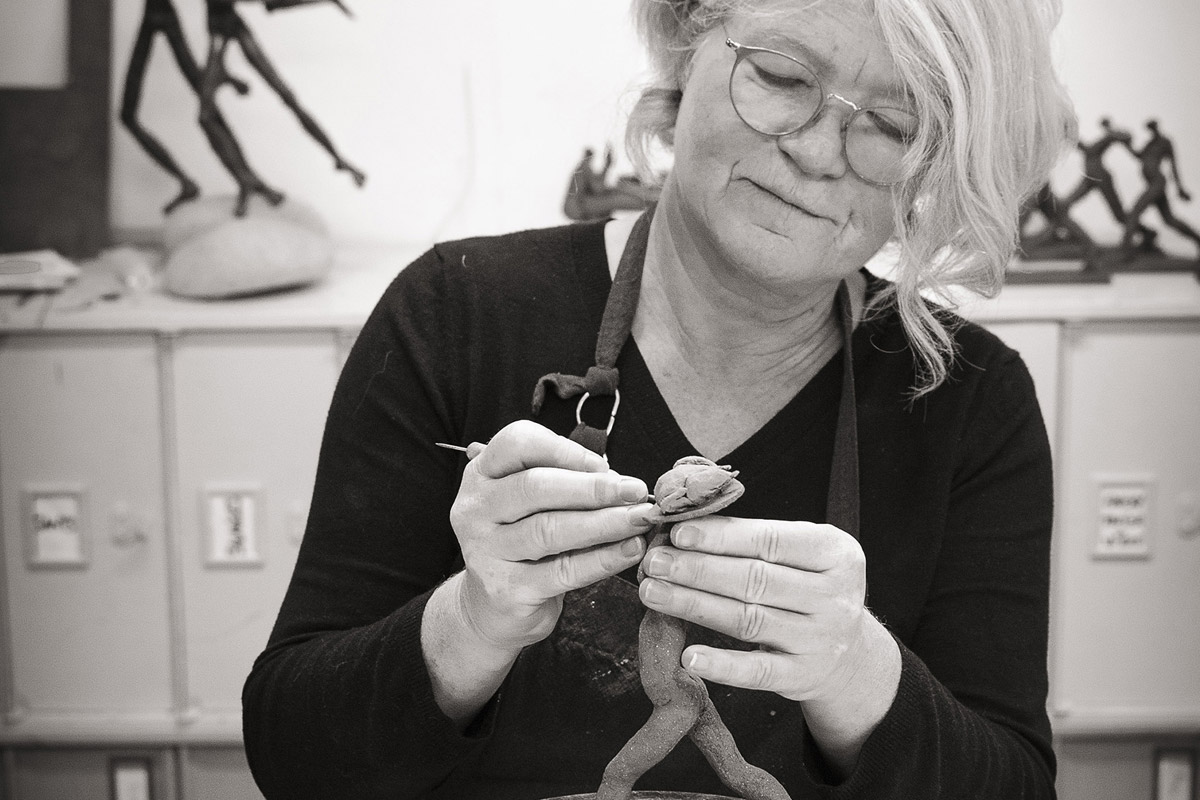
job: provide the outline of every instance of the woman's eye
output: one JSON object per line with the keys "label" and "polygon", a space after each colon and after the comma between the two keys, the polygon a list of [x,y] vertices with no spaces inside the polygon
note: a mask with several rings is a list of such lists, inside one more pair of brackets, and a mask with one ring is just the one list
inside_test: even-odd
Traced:
{"label": "woman's eye", "polygon": [[766,86],[783,91],[790,91],[811,89],[813,85],[808,76],[800,74],[796,71],[787,72],[779,70],[768,69],[760,64],[752,64],[756,79]]}
{"label": "woman's eye", "polygon": [[907,145],[915,140],[917,127],[915,117],[904,112],[888,109],[872,109],[863,112],[863,116],[870,122],[874,132],[898,143]]}

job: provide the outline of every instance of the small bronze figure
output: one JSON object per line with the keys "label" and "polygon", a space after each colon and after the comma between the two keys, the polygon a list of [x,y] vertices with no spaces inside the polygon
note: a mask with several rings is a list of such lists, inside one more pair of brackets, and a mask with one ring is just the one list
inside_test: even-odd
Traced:
{"label": "small bronze figure", "polygon": [[1149,120],[1146,124],[1151,136],[1148,142],[1139,150],[1127,144],[1131,152],[1141,161],[1143,177],[1148,185],[1132,206],[1125,219],[1125,233],[1121,247],[1130,258],[1136,250],[1147,251],[1156,251],[1152,237],[1147,238],[1144,233],[1147,229],[1139,223],[1142,214],[1152,206],[1157,209],[1163,223],[1190,239],[1200,247],[1200,234],[1185,222],[1174,215],[1170,207],[1167,189],[1168,179],[1163,166],[1169,162],[1171,174],[1181,201],[1188,202],[1191,198],[1181,182],[1172,141],[1160,132],[1156,120]]}
{"label": "small bronze figure", "polygon": [[573,171],[564,201],[563,210],[569,219],[580,221],[604,219],[617,210],[642,210],[657,200],[658,190],[644,185],[634,176],[622,176],[617,178],[615,185],[610,186],[607,179],[614,160],[611,145],[606,150],[602,168],[598,171],[593,168],[594,152],[591,148],[585,148],[583,156]]}
{"label": "small bronze figure", "polygon": [[1103,163],[1104,156],[1112,145],[1119,142],[1128,148],[1132,141],[1132,135],[1126,130],[1114,127],[1108,117],[1099,120],[1103,133],[1100,138],[1088,145],[1081,141],[1076,144],[1083,155],[1083,177],[1074,190],[1059,202],[1064,213],[1093,191],[1099,191],[1114,219],[1124,228],[1125,222],[1125,213],[1111,173]]}

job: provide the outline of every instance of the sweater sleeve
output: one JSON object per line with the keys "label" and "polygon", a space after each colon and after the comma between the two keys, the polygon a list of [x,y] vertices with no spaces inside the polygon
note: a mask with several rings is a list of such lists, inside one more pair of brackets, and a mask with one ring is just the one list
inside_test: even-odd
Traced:
{"label": "sweater sleeve", "polygon": [[436,441],[458,442],[461,420],[454,400],[462,388],[462,355],[470,338],[455,278],[434,249],[401,272],[365,323],[343,369],[328,413],[307,527],[293,576],[267,646],[254,665],[243,690],[243,737],[251,771],[266,798],[404,798],[424,795],[477,749],[488,731],[488,715],[463,736],[436,706],[420,643],[421,617],[431,589],[462,566],[447,513],[460,479],[462,456],[433,446]]}
{"label": "sweater sleeve", "polygon": [[901,647],[902,674],[893,706],[865,744],[853,773],[841,785],[824,787],[823,795],[832,798],[902,797],[1013,800],[1017,798],[1053,798],[1055,764],[1046,709],[1049,567],[1053,496],[1050,448],[1031,379],[1019,356],[1007,349],[984,372],[959,437],[945,528],[929,592],[914,635]]}

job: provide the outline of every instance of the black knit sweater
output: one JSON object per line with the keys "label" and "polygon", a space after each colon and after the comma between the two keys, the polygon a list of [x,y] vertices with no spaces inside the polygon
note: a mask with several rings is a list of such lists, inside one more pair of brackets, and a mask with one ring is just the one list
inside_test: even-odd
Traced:
{"label": "black knit sweater", "polygon": [[[506,423],[528,416],[536,379],[552,371],[583,375],[589,365],[610,280],[600,223],[438,245],[400,273],[365,324],[342,373],[328,416],[308,526],[292,581],[269,643],[255,665],[244,692],[244,741],[253,772],[267,798],[537,798],[596,790],[604,765],[650,714],[637,675],[637,628],[641,613],[635,586],[614,578],[569,595],[554,635],[523,652],[498,694],[463,735],[437,709],[420,649],[420,622],[428,592],[463,566],[447,516],[465,462],[432,443],[485,441]],[[910,403],[914,361],[895,313],[885,312],[863,321],[854,334],[861,493],[861,539],[868,566],[868,605],[901,644],[902,673],[896,702],[864,746],[851,777],[831,787],[796,704],[769,693],[710,686],[713,699],[748,760],[778,776],[795,800],[803,798],[1052,798],[1054,763],[1045,708],[1051,482],[1050,452],[1031,380],[1018,355],[979,327],[965,323],[955,331],[961,354],[949,380],[925,398]],[[753,518],[824,520],[842,363],[835,357],[764,427],[724,459],[739,470],[746,494],[724,513]],[[607,452],[614,469],[652,483],[680,457],[693,453],[631,339],[620,356],[622,402]],[[722,793],[724,789],[696,749],[686,740],[637,787]],[[565,435],[574,426],[575,402],[551,398],[537,421]],[[745,645],[699,630],[695,638],[731,648]]]}

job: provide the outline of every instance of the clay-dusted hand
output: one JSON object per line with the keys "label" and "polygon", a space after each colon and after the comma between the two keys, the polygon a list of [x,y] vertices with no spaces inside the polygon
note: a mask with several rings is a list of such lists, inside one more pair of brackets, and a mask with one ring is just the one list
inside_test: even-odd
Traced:
{"label": "clay-dusted hand", "polygon": [[643,603],[652,608],[763,647],[747,653],[694,645],[683,652],[682,663],[692,674],[718,683],[773,692],[798,701],[831,698],[843,691],[861,662],[879,655],[872,651],[891,639],[865,607],[866,572],[863,551],[854,537],[830,525],[709,516],[680,524],[671,531],[671,546],[654,548],[641,564],[647,578],[640,586]]}
{"label": "clay-dusted hand", "polygon": [[647,518],[655,506],[645,502],[648,489],[643,481],[612,472],[604,458],[534,422],[518,421],[503,428],[467,466],[449,517],[465,562],[459,601],[463,617],[478,636],[498,649],[516,651],[551,634],[561,611],[564,592],[589,585],[637,564],[644,552],[643,534],[651,527]]}

